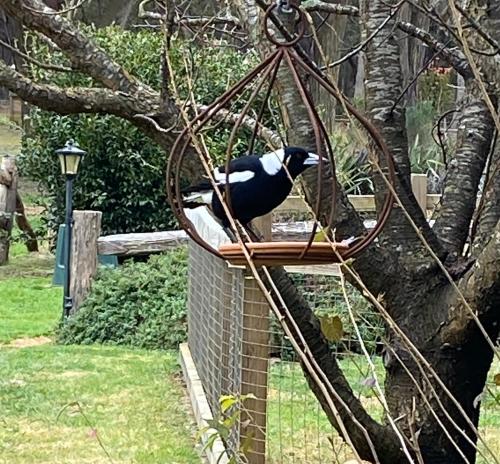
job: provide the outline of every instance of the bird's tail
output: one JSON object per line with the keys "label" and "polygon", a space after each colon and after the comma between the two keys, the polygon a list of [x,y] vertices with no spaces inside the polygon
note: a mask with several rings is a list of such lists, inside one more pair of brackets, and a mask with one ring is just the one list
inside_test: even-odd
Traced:
{"label": "bird's tail", "polygon": [[182,190],[181,192],[183,196],[183,207],[191,209],[206,205],[210,206],[212,202],[213,188],[210,182],[204,182],[193,187],[189,187]]}

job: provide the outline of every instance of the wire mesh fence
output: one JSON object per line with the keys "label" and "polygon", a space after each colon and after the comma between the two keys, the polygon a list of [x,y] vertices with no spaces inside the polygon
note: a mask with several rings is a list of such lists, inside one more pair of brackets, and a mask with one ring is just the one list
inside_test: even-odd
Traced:
{"label": "wire mesh fence", "polygon": [[[352,455],[331,425],[317,400],[309,388],[293,350],[255,281],[241,269],[228,267],[227,263],[212,255],[194,243],[190,243],[189,258],[189,347],[214,417],[220,414],[220,398],[224,395],[242,396],[251,393],[256,398],[245,400],[238,423],[232,427],[225,443],[229,456],[235,456],[237,462],[254,464],[301,463],[342,463]],[[338,277],[303,273],[293,274],[293,279],[320,319],[337,318],[342,322],[342,337],[332,343],[346,376],[367,409],[376,417],[382,417],[382,408],[373,389],[372,375],[365,359],[360,353],[359,344],[349,323]],[[350,301],[360,331],[366,335],[365,343],[375,362],[379,379],[383,379],[383,369],[378,355],[378,339],[382,332],[380,320],[360,299]],[[244,457],[239,450],[246,437],[250,437],[251,449]]]}

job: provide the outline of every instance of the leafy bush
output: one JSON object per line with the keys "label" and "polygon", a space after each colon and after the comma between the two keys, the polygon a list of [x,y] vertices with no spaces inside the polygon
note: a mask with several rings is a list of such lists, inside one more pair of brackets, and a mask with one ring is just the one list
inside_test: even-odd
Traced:
{"label": "leafy bush", "polygon": [[186,313],[187,283],[187,269],[186,250],[181,248],[163,255],[153,256],[145,263],[129,261],[117,269],[102,268],[98,274],[90,294],[78,312],[59,328],[58,335],[59,342],[65,344],[80,344],[103,343],[126,345],[152,349],[175,349],[186,337],[187,326]]}
{"label": "leafy bush", "polygon": [[[23,139],[23,150],[19,161],[22,174],[36,180],[49,199],[47,219],[49,227],[53,229],[62,221],[64,212],[64,183],[54,151],[63,146],[68,139],[73,138],[88,152],[75,183],[75,208],[99,210],[103,212],[103,230],[104,234],[163,230],[175,227],[175,221],[167,202],[164,178],[167,154],[132,124],[117,117],[102,115],[79,115],[63,116],[33,108],[30,113],[29,127]],[[189,56],[191,69],[198,70],[193,84],[196,101],[205,105],[212,101],[246,73],[253,64],[252,55],[224,48],[195,47],[187,43],[177,42],[173,45],[172,60],[182,99],[187,96],[188,87],[183,57]],[[162,34],[150,31],[124,31],[116,26],[97,30],[90,28],[86,31],[128,71],[156,89],[160,87],[160,66],[162,43]],[[76,73],[55,73],[45,70],[37,70],[37,79],[64,87],[81,86],[100,86],[89,77]],[[34,37],[32,39],[38,59],[65,65],[64,56],[53,51]],[[221,126],[213,134],[207,145],[217,153],[223,153],[229,129]],[[243,104],[240,100],[233,109],[241,108]]]}

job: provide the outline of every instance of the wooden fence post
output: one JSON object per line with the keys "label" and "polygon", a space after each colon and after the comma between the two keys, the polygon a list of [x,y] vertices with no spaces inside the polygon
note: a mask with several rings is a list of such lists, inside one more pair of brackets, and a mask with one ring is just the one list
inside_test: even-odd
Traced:
{"label": "wooden fence post", "polygon": [[4,156],[0,166],[0,174],[1,178],[0,187],[0,265],[4,264],[8,261],[10,244],[10,238],[16,209],[17,171],[15,158],[10,156]]}
{"label": "wooden fence post", "polygon": [[427,174],[411,174],[411,182],[412,188],[414,195],[426,218],[427,218]]}
{"label": "wooden fence post", "polygon": [[95,211],[74,211],[73,216],[74,223],[73,228],[70,282],[70,294],[73,299],[73,304],[72,313],[75,313],[83,302],[91,287],[92,279],[97,271],[98,261],[97,243],[101,232],[101,221],[102,213]]}
{"label": "wooden fence post", "polygon": [[268,214],[254,219],[253,223],[257,228],[262,235],[265,241],[272,241],[272,213]]}
{"label": "wooden fence post", "polygon": [[242,424],[249,420],[249,425],[240,429],[240,443],[248,436],[252,437],[251,451],[247,453],[248,464],[266,464],[266,422],[267,388],[269,349],[269,306],[267,301],[254,278],[246,276],[244,288],[242,351],[242,362],[241,395],[250,394],[255,395],[256,399],[248,399],[244,404],[245,411],[241,417]]}

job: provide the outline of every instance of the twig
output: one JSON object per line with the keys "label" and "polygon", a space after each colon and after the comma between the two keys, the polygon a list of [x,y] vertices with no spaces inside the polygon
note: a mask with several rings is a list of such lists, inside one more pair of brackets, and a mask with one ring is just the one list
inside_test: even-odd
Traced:
{"label": "twig", "polygon": [[392,11],[384,20],[373,32],[371,35],[356,47],[341,58],[340,59],[321,68],[322,71],[331,68],[338,66],[348,60],[355,55],[364,49],[378,34],[386,25],[397,13],[404,2],[402,0],[399,4],[394,6],[394,11]]}
{"label": "twig", "polygon": [[[403,90],[400,95],[395,101],[392,106],[390,110],[391,115],[393,113],[396,107],[406,93],[414,84],[418,79],[422,73],[426,71],[431,63],[442,53],[443,49],[442,47],[425,63]],[[449,42],[443,46],[444,48],[448,46]]]}
{"label": "twig", "polygon": [[64,66],[54,65],[43,63],[33,58],[27,54],[23,52],[17,48],[7,43],[0,39],[0,45],[1,45],[25,59],[27,61],[43,69],[45,69],[60,72],[73,72],[74,70],[73,68]]}
{"label": "twig", "polygon": [[50,11],[42,10],[38,10],[28,6],[25,4],[22,6],[26,9],[32,12],[37,14],[41,14],[49,16],[63,15],[68,13],[74,11],[82,6],[87,0],[80,0],[77,4],[70,7],[64,10],[52,10],[51,8],[47,7],[46,8]]}

